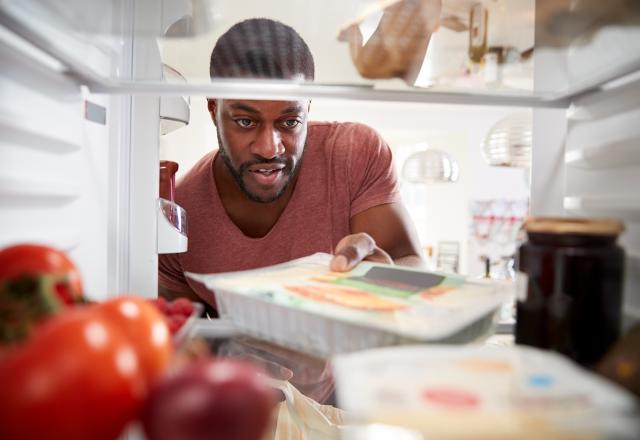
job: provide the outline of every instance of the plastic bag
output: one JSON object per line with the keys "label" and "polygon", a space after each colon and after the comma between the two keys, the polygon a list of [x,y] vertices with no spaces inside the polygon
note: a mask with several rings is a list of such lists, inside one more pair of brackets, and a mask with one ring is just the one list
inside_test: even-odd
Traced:
{"label": "plastic bag", "polygon": [[344,421],[344,411],[329,405],[322,405],[298,391],[292,384],[287,381],[272,379],[269,381],[273,387],[282,391],[286,400],[280,404],[277,415],[277,422],[271,431],[265,436],[264,440],[270,439],[279,440],[325,440],[340,439]]}

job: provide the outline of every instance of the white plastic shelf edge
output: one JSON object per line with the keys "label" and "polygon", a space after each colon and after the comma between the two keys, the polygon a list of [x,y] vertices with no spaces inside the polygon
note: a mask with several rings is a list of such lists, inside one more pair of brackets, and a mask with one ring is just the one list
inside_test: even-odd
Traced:
{"label": "white plastic shelf edge", "polygon": [[0,130],[3,134],[3,142],[14,142],[27,147],[54,153],[67,153],[77,151],[81,149],[81,144],[54,135],[50,133],[43,133],[40,126],[29,124],[23,119],[14,119],[0,113]]}
{"label": "white plastic shelf edge", "polygon": [[596,169],[622,167],[628,167],[640,164],[640,136],[619,141],[598,145],[588,146],[566,152],[565,157],[565,164],[578,168]]}

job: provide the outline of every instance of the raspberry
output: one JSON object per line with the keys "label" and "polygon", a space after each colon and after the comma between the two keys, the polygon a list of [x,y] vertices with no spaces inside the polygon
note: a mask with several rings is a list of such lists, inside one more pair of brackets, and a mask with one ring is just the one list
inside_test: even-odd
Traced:
{"label": "raspberry", "polygon": [[173,315],[167,317],[167,320],[170,332],[173,334],[177,333],[184,324],[185,323],[187,318],[185,316],[181,315]]}
{"label": "raspberry", "polygon": [[166,300],[161,297],[160,297],[150,300],[151,303],[155,305],[158,310],[164,314],[166,314],[168,305]]}
{"label": "raspberry", "polygon": [[178,298],[167,305],[168,315],[180,315],[188,317],[192,314],[194,310],[194,306],[188,299],[184,298]]}

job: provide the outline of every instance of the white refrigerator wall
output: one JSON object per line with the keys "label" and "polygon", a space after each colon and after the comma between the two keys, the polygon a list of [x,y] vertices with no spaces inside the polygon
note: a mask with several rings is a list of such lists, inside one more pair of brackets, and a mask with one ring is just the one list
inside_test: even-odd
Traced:
{"label": "white refrigerator wall", "polygon": [[568,112],[566,151],[563,160],[566,168],[563,207],[569,215],[618,218],[624,221],[626,229],[620,239],[620,244],[625,248],[627,259],[625,293],[625,312],[630,321],[640,321],[640,193],[640,107],[640,84],[636,83],[605,91],[593,97],[577,100]]}
{"label": "white refrigerator wall", "polygon": [[161,65],[158,47],[154,38],[133,38],[140,28],[144,36],[155,35],[162,29],[162,12],[152,0],[140,1],[119,0],[100,4],[99,14],[91,14],[91,4],[78,3],[71,9],[86,13],[87,20],[95,20],[101,32],[108,32],[108,38],[68,35],[59,28],[31,23],[35,31],[45,32],[48,46],[42,51],[0,26],[0,54],[4,63],[0,72],[0,210],[0,246],[24,242],[49,244],[67,252],[80,269],[88,298],[99,300],[127,292],[152,297],[157,295],[156,202],[158,194],[158,137],[159,97],[134,97],[123,95],[93,95],[83,88],[66,72],[67,67],[45,54],[49,49],[73,55],[77,62],[103,76],[123,79],[142,78],[161,78]]}
{"label": "white refrigerator wall", "polygon": [[47,244],[68,252],[82,273],[87,296],[92,299],[103,299],[108,293],[108,248],[110,132],[108,125],[86,120],[84,116],[85,101],[90,101],[104,110],[107,122],[110,118],[110,99],[106,97],[90,96],[75,83],[55,70],[55,63],[43,65],[37,52],[1,28],[0,33],[0,55],[3,65],[0,77],[0,123],[2,127],[0,139],[0,247],[26,242]]}
{"label": "white refrigerator wall", "polygon": [[[160,97],[151,95],[140,95],[131,97],[130,164],[128,218],[129,230],[127,271],[129,283],[125,290],[131,293],[146,297],[157,297],[157,200],[159,192],[159,131]],[[162,65],[158,47],[154,38],[134,38],[132,42],[132,79],[162,80]],[[141,0],[135,2],[132,14],[135,29],[142,29],[155,35],[160,35],[162,31],[162,10],[154,0]]]}

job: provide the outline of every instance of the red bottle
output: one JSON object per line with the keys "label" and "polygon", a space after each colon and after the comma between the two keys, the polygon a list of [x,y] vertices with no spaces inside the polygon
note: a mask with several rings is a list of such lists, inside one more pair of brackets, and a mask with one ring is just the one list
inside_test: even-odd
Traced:
{"label": "red bottle", "polygon": [[176,162],[164,160],[160,160],[160,176],[159,193],[160,197],[170,201],[174,202],[175,192],[175,174],[180,166]]}

